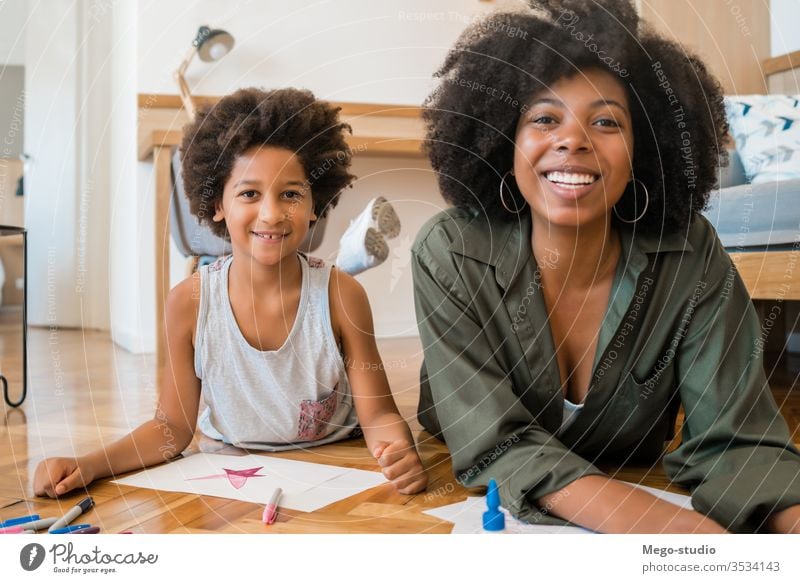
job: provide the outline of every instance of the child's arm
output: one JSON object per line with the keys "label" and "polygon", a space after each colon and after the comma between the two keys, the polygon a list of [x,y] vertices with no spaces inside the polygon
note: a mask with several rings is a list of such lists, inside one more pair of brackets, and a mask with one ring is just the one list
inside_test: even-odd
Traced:
{"label": "child's arm", "polygon": [[548,509],[549,513],[597,532],[612,533],[683,533],[717,534],[726,532],[724,528],[711,519],[696,511],[684,509],[658,498],[643,490],[604,476],[592,475],[578,478],[563,488],[540,498],[537,505]]}
{"label": "child's arm", "polygon": [[426,489],[428,479],[415,448],[414,441],[408,426],[397,410],[374,338],[373,323],[368,298],[362,286],[352,277],[334,268],[331,275],[330,295],[334,330],[339,332],[358,419],[364,433],[368,448],[377,460],[384,474],[393,484],[400,493],[410,494]]}
{"label": "child's arm", "polygon": [[182,282],[169,293],[165,308],[167,349],[168,355],[155,416],[118,441],[77,458],[48,458],[37,466],[34,476],[34,494],[55,497],[87,485],[96,479],[150,466],[177,456],[188,446],[193,437],[200,395],[200,382],[194,371],[193,333],[197,316],[199,276],[195,275]]}

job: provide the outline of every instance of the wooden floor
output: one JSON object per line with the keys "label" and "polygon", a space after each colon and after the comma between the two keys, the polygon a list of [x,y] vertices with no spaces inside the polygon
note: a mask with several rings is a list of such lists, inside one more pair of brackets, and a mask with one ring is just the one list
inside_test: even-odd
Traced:
{"label": "wooden floor", "polygon": [[[81,491],[57,500],[38,498],[32,494],[31,478],[37,463],[46,456],[79,455],[118,438],[151,416],[156,395],[154,355],[133,355],[113,345],[107,333],[32,329],[29,338],[30,387],[27,400],[19,410],[4,407],[0,434],[0,520],[35,513],[44,517],[60,515],[87,493]],[[284,511],[276,524],[267,527],[260,522],[262,505],[219,498],[124,487],[101,480],[87,488],[97,506],[79,519],[110,533],[129,530],[139,533],[341,533],[448,533],[453,525],[423,514],[423,510],[463,500],[468,492],[454,481],[446,447],[423,432],[414,418],[418,392],[418,370],[422,355],[417,339],[394,339],[379,342],[393,390],[403,415],[409,420],[431,478],[428,492],[413,496],[398,495],[388,483],[311,513]],[[333,458],[343,465],[377,471],[377,467],[360,439],[310,450],[269,455],[329,464]],[[771,372],[775,395],[794,433],[795,442],[800,442],[800,391],[789,392],[798,375],[785,364]],[[21,341],[9,326],[0,326],[0,365],[5,375],[14,378],[18,370]],[[620,478],[681,492],[680,488],[668,484],[660,466],[649,468],[627,468],[616,475]],[[199,451],[243,455],[242,451],[199,436],[186,453]],[[19,383],[13,383],[15,397]]]}

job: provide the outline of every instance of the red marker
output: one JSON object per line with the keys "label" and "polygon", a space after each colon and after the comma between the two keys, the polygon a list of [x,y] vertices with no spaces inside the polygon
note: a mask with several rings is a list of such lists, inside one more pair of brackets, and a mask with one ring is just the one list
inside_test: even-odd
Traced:
{"label": "red marker", "polygon": [[262,521],[266,524],[273,524],[277,518],[278,510],[278,505],[282,492],[281,488],[277,488],[274,492],[269,501],[265,507],[262,517]]}

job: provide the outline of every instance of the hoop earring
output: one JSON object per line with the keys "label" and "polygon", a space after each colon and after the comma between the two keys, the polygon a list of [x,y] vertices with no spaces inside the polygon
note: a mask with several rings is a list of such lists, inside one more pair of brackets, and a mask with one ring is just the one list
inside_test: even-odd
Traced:
{"label": "hoop earring", "polygon": [[616,206],[614,206],[614,212],[618,219],[623,222],[630,224],[633,224],[637,222],[644,216],[647,211],[649,204],[649,195],[648,191],[644,182],[639,179],[634,178],[631,182],[634,182],[634,197],[635,195],[636,187],[635,182],[639,182],[644,190],[646,198],[644,208],[640,214],[636,218],[632,220],[625,219],[621,217],[617,211]]}
{"label": "hoop earring", "polygon": [[[505,180],[509,173],[512,173],[512,170],[508,170],[501,179],[499,194],[501,203],[504,208],[511,214],[520,214],[524,210],[524,206],[518,208],[515,203],[516,210],[512,210],[507,204],[504,197],[504,192]],[[510,191],[510,187],[508,190]]]}

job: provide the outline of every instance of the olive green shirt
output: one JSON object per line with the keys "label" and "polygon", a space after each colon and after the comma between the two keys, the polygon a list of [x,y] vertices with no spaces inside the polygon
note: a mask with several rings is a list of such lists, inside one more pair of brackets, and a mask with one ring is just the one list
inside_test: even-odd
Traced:
{"label": "olive green shirt", "polygon": [[682,403],[685,413],[680,446],[662,458],[668,477],[691,490],[694,507],[733,531],[758,532],[768,515],[800,502],[800,456],[772,397],[763,368],[763,334],[746,288],[707,220],[697,214],[686,233],[657,236],[631,230],[620,230],[622,252],[598,340],[592,385],[574,422],[560,434],[564,397],[538,269],[531,248],[531,219],[526,213],[509,222],[486,218],[468,210],[450,209],[439,214],[423,226],[411,251],[417,319],[424,350],[418,418],[426,429],[447,441],[457,479],[466,486],[486,485],[492,477],[498,482],[503,503],[514,515],[529,522],[560,523],[535,501],[583,476],[603,473],[592,464],[599,460],[651,462],[662,456],[674,430],[677,410]]}

